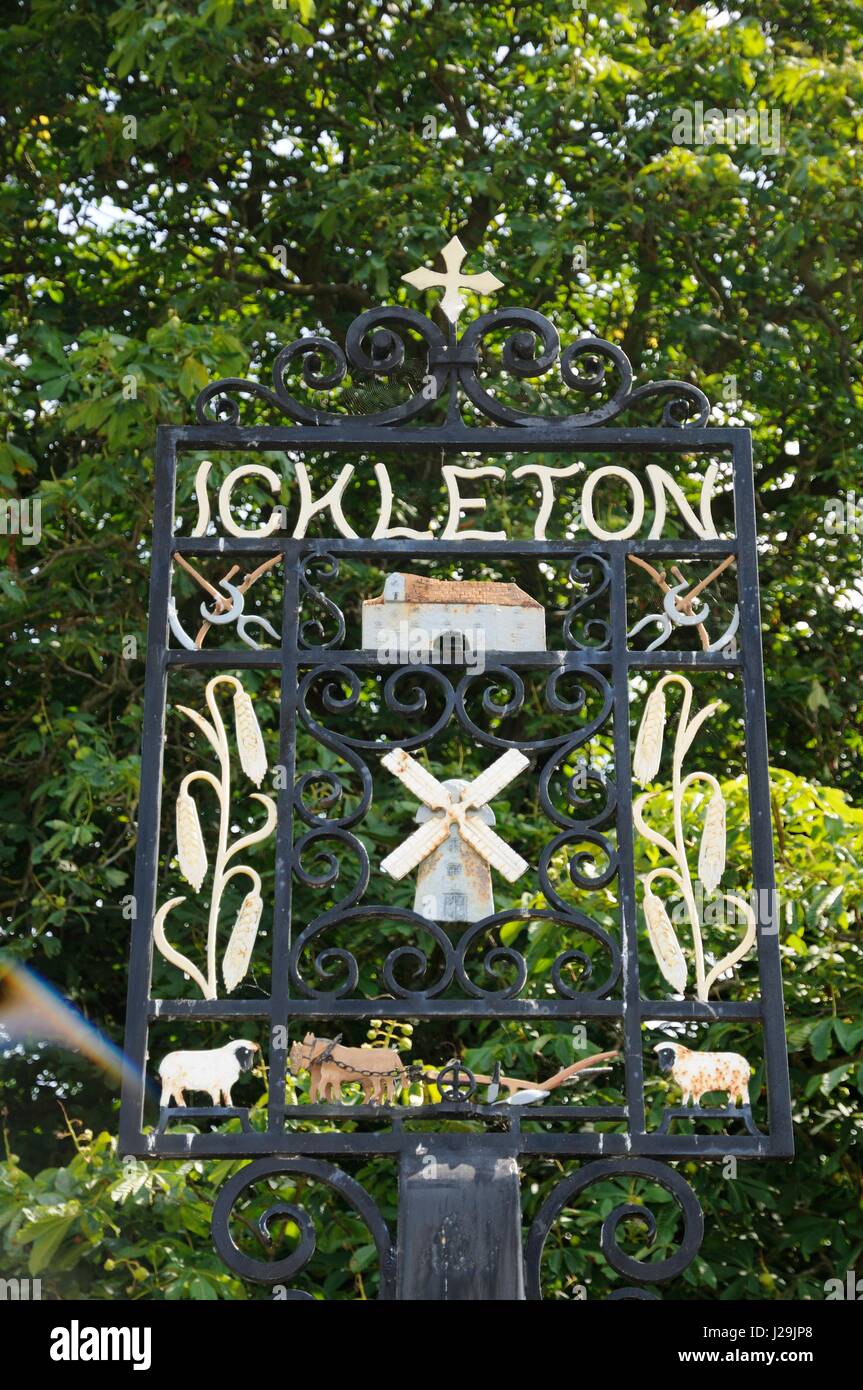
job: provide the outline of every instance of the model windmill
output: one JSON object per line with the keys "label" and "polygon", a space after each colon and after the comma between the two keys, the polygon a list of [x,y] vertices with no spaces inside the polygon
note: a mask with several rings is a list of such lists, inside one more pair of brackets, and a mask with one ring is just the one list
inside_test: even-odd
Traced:
{"label": "model windmill", "polygon": [[513,749],[506,752],[472,782],[461,779],[438,780],[402,749],[388,753],[381,761],[423,804],[417,812],[418,829],[380,863],[383,870],[398,881],[419,866],[414,906],[415,912],[437,921],[474,922],[494,913],[490,867],[494,867],[510,882],[515,882],[530,866],[493,831],[494,815],[488,804],[529,764],[527,756]]}

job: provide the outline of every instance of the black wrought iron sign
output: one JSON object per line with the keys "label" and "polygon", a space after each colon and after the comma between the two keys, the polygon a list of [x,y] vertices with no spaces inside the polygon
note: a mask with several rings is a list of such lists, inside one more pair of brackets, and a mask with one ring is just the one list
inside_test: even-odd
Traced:
{"label": "black wrought iron sign", "polygon": [[[270,387],[242,379],[215,382],[199,395],[196,424],[159,429],[139,833],[121,1140],[127,1154],[252,1158],[224,1187],[213,1218],[217,1248],[240,1275],[277,1285],[292,1279],[315,1247],[302,1204],[280,1202],[259,1214],[264,1246],[275,1215],[291,1215],[300,1245],[284,1259],[245,1244],[234,1217],[256,1185],[300,1175],[335,1189],[367,1225],[379,1256],[381,1297],[539,1297],[544,1241],[559,1215],[596,1181],[619,1173],[663,1186],[680,1207],[680,1249],[667,1259],[632,1258],[615,1239],[622,1220],[647,1209],[621,1204],[602,1223],[602,1252],[632,1298],[688,1266],[698,1248],[703,1222],[694,1191],[668,1160],[790,1156],[791,1133],[771,838],[750,438],[747,429],[708,426],[709,402],[695,385],[667,380],[638,386],[620,346],[583,336],[563,348],[553,323],[527,308],[486,312],[460,330],[465,295],[499,289],[495,276],[461,274],[464,251],[454,238],[444,252],[445,274],[423,269],[405,278],[418,289],[442,288],[446,327],[405,307],[376,308],[353,321],[344,342],[306,335],[277,353]],[[396,1233],[350,1170],[373,1154],[398,1164],[400,1208]],[[570,1164],[522,1238],[518,1172],[547,1158]],[[512,1028],[535,1041],[535,1074],[507,1074],[505,1042]],[[509,523],[507,497],[531,498],[528,534]],[[267,1105],[250,1113],[251,1074],[266,1073]],[[699,756],[707,730],[726,765]]]}

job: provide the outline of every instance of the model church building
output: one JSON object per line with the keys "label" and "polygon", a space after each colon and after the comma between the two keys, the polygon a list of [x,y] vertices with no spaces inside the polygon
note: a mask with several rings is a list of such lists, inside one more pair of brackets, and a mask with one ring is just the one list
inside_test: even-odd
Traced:
{"label": "model church building", "polygon": [[395,573],[386,577],[382,596],[364,600],[362,612],[362,649],[393,653],[389,659],[411,659],[413,654],[425,648],[424,661],[447,660],[443,653],[461,644],[465,657],[486,651],[544,651],[546,647],[545,612],[543,606],[514,583],[466,580],[446,581],[408,573]]}

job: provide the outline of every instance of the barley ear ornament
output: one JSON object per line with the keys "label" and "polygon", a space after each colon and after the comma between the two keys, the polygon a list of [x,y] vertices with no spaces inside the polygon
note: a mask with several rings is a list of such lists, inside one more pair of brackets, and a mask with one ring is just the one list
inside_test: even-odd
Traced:
{"label": "barley ear ornament", "polygon": [[181,873],[194,888],[196,892],[200,891],[208,869],[208,861],[196,802],[188,790],[189,777],[183,781],[176,803],[176,825],[179,862]]}
{"label": "barley ear ornament", "polygon": [[655,780],[659,770],[663,747],[666,712],[666,705],[664,687],[659,683],[649,695],[638,731],[633,760],[633,775],[640,785],[644,786]]}
{"label": "barley ear ornament", "polygon": [[164,930],[167,915],[185,900],[181,897],[172,898],[159,909],[154,920],[154,943],[162,956],[196,983],[204,999],[215,1000],[218,996],[217,959],[220,913],[225,888],[233,877],[243,877],[252,885],[242,902],[230,934],[222,962],[222,976],[228,993],[234,990],[248,973],[263,911],[260,875],[248,864],[230,863],[238,854],[272,834],[276,823],[276,805],[270,796],[256,791],[249,797],[265,806],[265,823],[229,841],[232,818],[231,793],[231,757],[226,726],[216,694],[220,686],[230,686],[233,692],[234,723],[240,768],[259,787],[267,771],[267,757],[262,735],[252,700],[237,677],[221,674],[206,684],[205,699],[210,718],[188,707],[176,707],[206,738],[218,759],[218,774],[199,768],[183,777],[176,803],[177,854],[181,874],[199,893],[211,869],[193,785],[202,781],[214,790],[219,810],[206,940],[206,965],[204,971],[169,942]]}
{"label": "barley ear ornament", "polygon": [[645,877],[645,890],[643,904],[649,939],[653,953],[663,977],[676,993],[683,994],[686,988],[688,971],[685,957],[664,904],[653,892]]}
{"label": "barley ear ornament", "polygon": [[231,993],[245,976],[248,970],[263,910],[263,902],[259,892],[260,884],[259,878],[256,874],[257,886],[246,895],[239,910],[222,962],[222,973],[226,990]]}
{"label": "barley ear ornament", "polygon": [[696,998],[706,1002],[711,986],[748,954],[757,936],[754,912],[744,900],[724,891],[718,895],[745,923],[745,931],[735,947],[707,971],[700,911],[688,858],[685,793],[692,785],[705,784],[709,790],[700,837],[697,876],[706,894],[716,893],[725,870],[727,847],[726,803],[718,780],[709,772],[697,770],[683,776],[682,765],[697,735],[720,706],[713,701],[692,714],[693,686],[687,678],[672,672],[660,678],[648,696],[637,735],[632,764],[633,778],[643,786],[656,780],[661,763],[667,718],[665,686],[679,684],[683,695],[673,742],[671,795],[674,827],[672,840],[647,823],[643,808],[658,793],[646,792],[633,801],[633,822],[638,833],[671,860],[673,867],[658,867],[643,877],[645,889],[643,905],[649,943],[663,977],[678,994],[684,990],[687,980],[687,962],[665,906],[652,889],[653,878],[663,877],[675,882],[688,921],[694,957]]}

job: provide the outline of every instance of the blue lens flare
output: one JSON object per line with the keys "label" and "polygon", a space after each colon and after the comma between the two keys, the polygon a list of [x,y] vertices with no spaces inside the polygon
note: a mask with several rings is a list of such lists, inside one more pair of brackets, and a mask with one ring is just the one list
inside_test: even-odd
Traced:
{"label": "blue lens flare", "polygon": [[118,1082],[132,1073],[123,1053],[60,994],[28,967],[20,963],[0,960],[0,1057],[22,1044],[34,1046],[56,1046],[79,1053],[95,1064],[105,1075]]}

